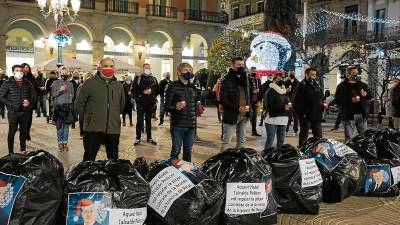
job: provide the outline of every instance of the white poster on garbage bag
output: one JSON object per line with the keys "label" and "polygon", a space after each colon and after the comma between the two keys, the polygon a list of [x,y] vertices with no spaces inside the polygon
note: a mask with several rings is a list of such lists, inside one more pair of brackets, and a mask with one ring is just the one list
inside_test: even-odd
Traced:
{"label": "white poster on garbage bag", "polygon": [[357,154],[354,150],[344,144],[337,141],[336,140],[328,139],[328,141],[332,143],[335,151],[338,156],[342,156],[342,157],[349,154]]}
{"label": "white poster on garbage bag", "polygon": [[267,208],[268,202],[266,191],[265,183],[227,183],[226,201],[225,212],[227,214],[242,215],[259,213],[263,212]]}
{"label": "white poster on garbage bag", "polygon": [[109,224],[112,225],[118,225],[122,224],[127,225],[143,225],[146,219],[147,215],[147,209],[145,206],[144,208],[130,209],[111,209],[110,212],[109,216],[110,216],[109,220]]}
{"label": "white poster on garbage bag", "polygon": [[393,178],[393,184],[398,184],[400,181],[400,166],[396,167],[391,168],[391,170]]}
{"label": "white poster on garbage bag", "polygon": [[164,169],[152,179],[150,183],[151,189],[151,193],[148,205],[152,208],[163,217],[165,216],[174,202],[181,196],[196,186],[189,180],[189,178],[182,174],[179,170],[172,166],[171,166]]}
{"label": "white poster on garbage bag", "polygon": [[309,159],[300,160],[299,162],[300,170],[301,170],[302,184],[302,188],[304,188],[318,185],[322,183],[323,181],[319,170],[314,158]]}

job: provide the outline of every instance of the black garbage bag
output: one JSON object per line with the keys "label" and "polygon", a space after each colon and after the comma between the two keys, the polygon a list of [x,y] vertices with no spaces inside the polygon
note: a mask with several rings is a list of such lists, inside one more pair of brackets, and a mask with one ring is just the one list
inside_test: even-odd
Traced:
{"label": "black garbage bag", "polygon": [[[260,225],[273,224],[277,223],[277,204],[274,198],[274,182],[272,176],[272,169],[268,163],[254,149],[242,149],[237,151],[229,148],[228,150],[212,157],[203,163],[202,171],[211,177],[222,183],[226,190],[223,225]],[[264,193],[265,199],[260,200],[259,194]],[[259,188],[259,191],[251,191]],[[253,204],[253,208],[247,206]]]}
{"label": "black garbage bag", "polygon": [[[310,162],[309,158],[299,151],[294,147],[290,145],[284,145],[269,150],[265,150],[262,154],[267,161],[271,165],[274,183],[276,200],[278,204],[278,211],[286,213],[318,214],[322,200],[322,178],[314,159]],[[309,183],[308,183],[304,180],[309,180]]]}
{"label": "black garbage bag", "polygon": [[149,172],[149,167],[145,158],[143,157],[138,157],[140,158],[136,158],[133,163],[133,167],[139,172],[142,177],[146,177]]}
{"label": "black garbage bag", "polygon": [[323,202],[331,203],[343,201],[346,198],[360,191],[365,180],[366,172],[365,162],[354,150],[345,145],[334,140],[330,140],[322,138],[310,138],[301,150],[303,152],[309,157],[315,158],[323,178]]}
{"label": "black garbage bag", "polygon": [[147,178],[152,188],[152,194],[149,201],[148,214],[146,225],[220,225],[220,214],[223,203],[223,188],[218,182],[201,172],[194,164],[180,160],[168,160],[166,161],[157,161],[151,164]]}
{"label": "black garbage bag", "polygon": [[[116,218],[121,220],[122,224],[126,224],[132,219],[144,222],[146,218],[147,205],[151,191],[149,184],[140,175],[134,168],[130,161],[126,160],[105,160],[101,161],[88,161],[79,163],[68,172],[64,189],[63,219],[58,224],[79,224],[83,219],[83,207],[97,205],[97,213],[96,222],[103,223],[108,218],[110,224],[119,224],[110,218]],[[126,217],[118,216],[114,216],[114,212],[120,209],[126,210]]]}
{"label": "black garbage bag", "polygon": [[398,186],[400,179],[399,180],[400,172],[400,146],[395,143],[390,141],[384,132],[376,130],[368,130],[364,136],[357,135],[346,144],[360,154],[364,159],[366,163],[366,177],[361,189],[359,195],[375,197],[392,197],[397,196],[400,194]]}
{"label": "black garbage bag", "polygon": [[[12,210],[9,225],[57,225],[58,211],[62,201],[62,197],[64,177],[64,170],[62,165],[57,158],[45,151],[39,150],[40,151],[31,152],[26,155],[16,154],[10,154],[0,159],[0,171],[13,176],[13,180],[12,185],[13,189],[9,190],[15,200],[12,208],[12,200],[8,199],[9,206],[1,208]],[[7,224],[7,220],[5,222],[0,220],[0,224]],[[1,179],[7,177],[2,174]],[[22,180],[21,184],[16,180]]]}

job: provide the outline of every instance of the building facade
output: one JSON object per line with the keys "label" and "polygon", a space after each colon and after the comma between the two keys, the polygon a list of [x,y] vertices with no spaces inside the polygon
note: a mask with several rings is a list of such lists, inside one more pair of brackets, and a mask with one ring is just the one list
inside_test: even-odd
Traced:
{"label": "building facade", "polygon": [[233,28],[239,28],[249,30],[263,30],[264,22],[264,15],[265,5],[267,2],[267,0],[226,0],[222,2],[222,7],[225,12],[229,15],[229,26]]}
{"label": "building facade", "polygon": [[[165,72],[176,72],[176,67],[181,61],[191,63],[196,71],[207,66],[207,50],[228,23],[228,16],[222,12],[219,2],[214,0],[81,0],[81,8],[76,19],[72,22],[66,19],[68,27],[72,34],[72,38],[63,50],[64,54],[90,64],[97,64],[101,58],[108,56],[119,59],[130,64],[140,66],[145,62],[152,64],[153,73],[159,77]],[[16,63],[27,62],[33,65],[57,57],[57,44],[53,37],[55,22],[51,15],[46,19],[42,16],[36,0],[0,0],[0,66],[10,71],[11,66]]]}

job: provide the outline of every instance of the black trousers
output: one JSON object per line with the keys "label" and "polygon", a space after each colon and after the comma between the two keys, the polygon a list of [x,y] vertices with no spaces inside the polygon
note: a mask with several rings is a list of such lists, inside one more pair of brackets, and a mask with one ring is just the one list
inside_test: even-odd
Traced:
{"label": "black trousers", "polygon": [[8,147],[9,153],[14,153],[14,138],[19,126],[20,137],[19,135],[20,141],[21,152],[26,150],[26,139],[28,124],[29,114],[32,115],[32,113],[30,112],[8,112],[9,131],[8,132]]}
{"label": "black trousers", "polygon": [[153,112],[153,106],[145,107],[141,104],[138,104],[137,107],[137,115],[136,134],[136,139],[139,140],[141,139],[141,135],[144,125],[144,120],[146,123],[146,128],[147,140],[151,139],[152,138],[151,131],[151,123]]}
{"label": "black trousers", "polygon": [[32,126],[33,110],[30,110],[28,113],[27,118],[28,120],[28,124],[26,132],[27,137],[31,138],[30,137],[30,131]]}
{"label": "black trousers", "polygon": [[286,127],[286,132],[288,132],[292,122],[294,122],[293,129],[296,134],[298,131],[298,127],[299,119],[297,113],[293,110],[291,110],[291,111],[288,122],[287,129]]}
{"label": "black trousers", "polygon": [[299,118],[300,126],[299,141],[299,145],[300,147],[303,146],[306,141],[308,137],[309,129],[311,128],[313,136],[316,137],[322,137],[322,128],[321,121],[310,121],[303,117],[302,119],[301,117]]}
{"label": "black trousers", "polygon": [[251,111],[252,109],[250,117],[252,129],[252,134],[256,134],[257,132],[257,106],[256,104],[252,104],[251,107]]}
{"label": "black trousers", "polygon": [[120,134],[106,134],[94,132],[85,132],[83,139],[84,148],[85,150],[83,158],[83,161],[95,161],[98,151],[102,143],[104,143],[106,148],[107,158],[110,159],[118,159],[118,148],[119,144]]}
{"label": "black trousers", "polygon": [[37,96],[38,98],[38,100],[36,112],[37,116],[40,116],[41,112],[45,118],[47,116],[46,101],[46,96]]}
{"label": "black trousers", "polygon": [[84,132],[83,128],[84,124],[83,126],[84,122],[84,116],[79,116],[79,122],[80,136],[83,137],[84,136]]}
{"label": "black trousers", "polygon": [[5,105],[2,103],[0,103],[0,115],[3,120],[5,117]]}

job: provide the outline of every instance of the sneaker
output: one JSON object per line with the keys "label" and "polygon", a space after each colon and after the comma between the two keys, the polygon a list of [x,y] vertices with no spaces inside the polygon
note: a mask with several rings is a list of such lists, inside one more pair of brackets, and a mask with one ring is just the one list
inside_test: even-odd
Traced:
{"label": "sneaker", "polygon": [[136,139],[134,143],[134,146],[139,145],[141,142],[141,140],[137,139]]}
{"label": "sneaker", "polygon": [[133,123],[130,123],[129,127],[130,125],[130,127],[134,126]]}
{"label": "sneaker", "polygon": [[26,138],[27,141],[31,141],[31,138],[29,134]]}
{"label": "sneaker", "polygon": [[64,151],[64,144],[60,143],[59,145],[58,143],[58,151],[60,152]]}
{"label": "sneaker", "polygon": [[263,136],[257,133],[253,133],[252,136],[260,137]]}
{"label": "sneaker", "polygon": [[25,155],[29,152],[28,151],[24,150],[21,150],[21,154]]}
{"label": "sneaker", "polygon": [[157,145],[157,142],[156,142],[150,138],[150,139],[147,140],[147,143],[149,143],[153,145]]}
{"label": "sneaker", "polygon": [[65,142],[65,144],[63,144],[64,151],[67,151],[68,153],[69,149],[68,146]]}
{"label": "sneaker", "polygon": [[339,129],[339,127],[338,126],[334,126],[331,130],[331,131],[335,131]]}
{"label": "sneaker", "polygon": [[126,123],[123,123],[123,126],[126,126]]}

